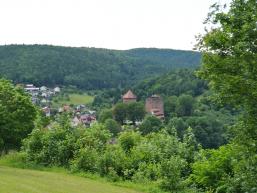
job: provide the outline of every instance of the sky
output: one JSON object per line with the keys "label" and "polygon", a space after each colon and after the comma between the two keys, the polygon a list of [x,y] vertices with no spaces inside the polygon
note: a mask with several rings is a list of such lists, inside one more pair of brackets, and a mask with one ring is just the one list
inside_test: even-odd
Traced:
{"label": "sky", "polygon": [[195,43],[195,35],[203,32],[204,27],[203,22],[207,15],[210,5],[216,2],[229,2],[229,0],[0,0],[0,45],[13,44],[45,44],[66,46],[79,47],[93,47],[115,49],[128,49],[142,47],[170,48],[174,49],[192,50]]}

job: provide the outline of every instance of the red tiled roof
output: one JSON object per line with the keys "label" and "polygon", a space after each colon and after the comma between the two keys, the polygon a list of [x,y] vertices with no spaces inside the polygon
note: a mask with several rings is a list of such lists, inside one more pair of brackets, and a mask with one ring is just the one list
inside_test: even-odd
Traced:
{"label": "red tiled roof", "polygon": [[130,89],[124,96],[123,94],[123,99],[136,99],[137,98]]}

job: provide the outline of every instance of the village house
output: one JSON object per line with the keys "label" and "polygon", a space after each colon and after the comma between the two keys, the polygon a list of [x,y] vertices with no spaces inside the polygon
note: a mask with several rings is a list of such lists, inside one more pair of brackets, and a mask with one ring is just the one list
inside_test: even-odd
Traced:
{"label": "village house", "polygon": [[80,125],[91,126],[95,121],[96,123],[96,116],[94,115],[84,114],[82,115],[76,115],[72,120],[72,126],[76,126]]}
{"label": "village house", "polygon": [[43,92],[47,91],[47,87],[45,86],[41,86],[40,89],[41,92]]}
{"label": "village house", "polygon": [[134,93],[130,90],[128,90],[128,92],[122,96],[123,103],[125,103],[136,102],[137,100],[137,96],[133,94]]}
{"label": "village house", "polygon": [[36,93],[40,92],[39,91],[39,88],[34,86],[33,84],[26,84],[24,90],[31,94]]}
{"label": "village house", "polygon": [[54,93],[60,93],[61,89],[60,91],[60,87],[55,87],[54,89]]}
{"label": "village house", "polygon": [[158,95],[152,95],[152,96],[146,99],[145,108],[147,113],[151,113],[150,114],[155,116],[160,119],[164,119],[164,106],[162,98]]}

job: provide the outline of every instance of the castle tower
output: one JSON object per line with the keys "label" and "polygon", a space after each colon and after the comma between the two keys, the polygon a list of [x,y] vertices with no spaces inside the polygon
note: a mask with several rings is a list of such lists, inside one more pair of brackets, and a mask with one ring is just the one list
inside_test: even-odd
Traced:
{"label": "castle tower", "polygon": [[163,119],[164,117],[164,107],[162,98],[158,95],[152,95],[152,96],[146,99],[146,105],[145,103],[146,112],[147,112],[157,117],[158,118]]}
{"label": "castle tower", "polygon": [[122,100],[123,98],[123,103],[136,102],[137,100],[136,94],[135,96],[131,90],[130,90],[125,94],[123,95]]}

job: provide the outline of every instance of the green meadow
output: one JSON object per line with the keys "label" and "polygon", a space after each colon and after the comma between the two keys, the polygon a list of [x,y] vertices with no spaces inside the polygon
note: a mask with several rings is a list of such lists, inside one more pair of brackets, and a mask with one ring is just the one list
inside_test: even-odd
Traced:
{"label": "green meadow", "polygon": [[133,190],[112,185],[106,182],[101,182],[94,180],[81,177],[60,172],[39,171],[35,170],[23,169],[13,168],[4,166],[0,166],[0,193],[140,193],[137,191]]}
{"label": "green meadow", "polygon": [[79,94],[75,93],[73,94],[69,94],[67,99],[67,97],[61,97],[57,98],[57,101],[53,101],[53,106],[57,107],[60,106],[65,105],[69,105],[73,104],[74,105],[85,104],[89,104],[93,102],[94,98],[95,97],[85,94],[87,93]]}

